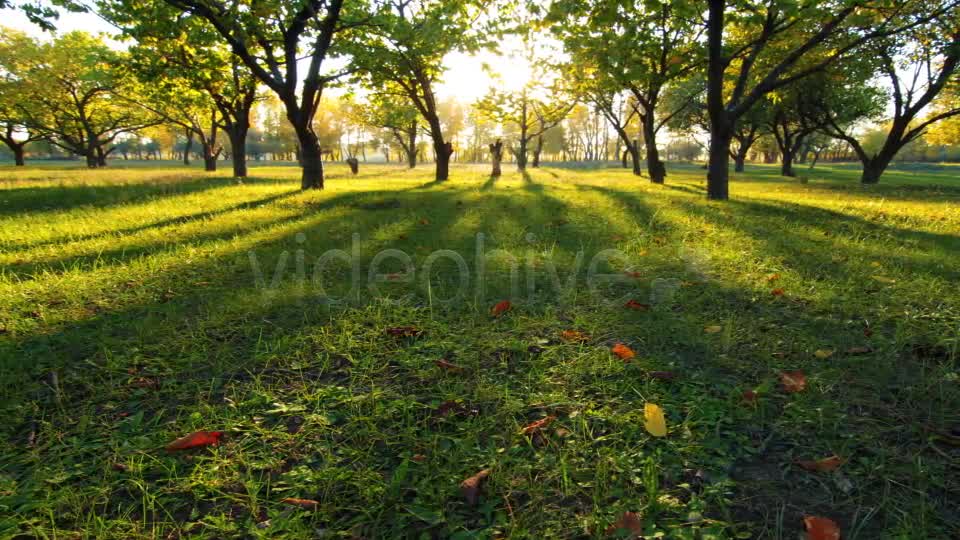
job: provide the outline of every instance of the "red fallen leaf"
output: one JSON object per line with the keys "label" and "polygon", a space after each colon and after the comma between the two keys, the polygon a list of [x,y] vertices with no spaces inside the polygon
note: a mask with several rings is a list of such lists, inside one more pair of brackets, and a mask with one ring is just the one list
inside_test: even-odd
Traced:
{"label": "red fallen leaf", "polygon": [[863,333],[865,337],[870,337],[873,335],[873,331],[870,327],[866,327],[863,329]]}
{"label": "red fallen leaf", "polygon": [[117,462],[116,462],[111,465],[112,469],[121,472],[127,472],[129,471],[129,467],[125,464]]}
{"label": "red fallen leaf", "polygon": [[779,273],[774,273],[767,276],[766,279],[767,282],[771,282],[779,280],[781,276],[780,275]]}
{"label": "red fallen leaf", "polygon": [[495,317],[499,316],[503,313],[511,309],[512,306],[510,301],[504,300],[495,304],[491,310],[491,315]]}
{"label": "red fallen leaf", "polygon": [[809,460],[800,460],[796,461],[797,465],[806,470],[814,472],[827,472],[835,470],[843,464],[845,460],[833,454],[832,456],[815,461]]}
{"label": "red fallen leaf", "polygon": [[422,454],[416,454],[411,457],[411,460],[415,462],[420,463],[426,460],[426,456]]}
{"label": "red fallen leaf", "polygon": [[401,275],[402,274],[396,273],[390,273],[385,276],[387,280],[396,280],[400,279]]}
{"label": "red fallen leaf", "polygon": [[651,305],[641,303],[632,299],[627,302],[624,305],[625,308],[632,309],[640,311],[645,311],[649,309]]}
{"label": "red fallen leaf", "polygon": [[309,499],[291,498],[285,498],[281,500],[281,502],[287,504],[300,507],[306,509],[310,510],[314,509],[319,505],[318,501],[313,500]]}
{"label": "red fallen leaf", "polygon": [[578,342],[583,342],[588,340],[589,336],[582,332],[575,330],[564,330],[561,334],[562,338],[567,341]]}
{"label": "red fallen leaf", "polygon": [[612,524],[605,530],[605,534],[609,536],[624,532],[629,533],[629,538],[637,538],[643,533],[642,521],[637,513],[627,511],[619,519]]}
{"label": "red fallen leaf", "polygon": [[639,278],[643,275],[641,272],[635,271],[627,271],[623,273],[629,277],[635,278]]}
{"label": "red fallen leaf", "polygon": [[816,516],[804,516],[803,520],[806,528],[808,540],[840,540],[840,532],[839,528],[835,522],[827,518]]}
{"label": "red fallen leaf", "polygon": [[782,288],[776,288],[770,291],[773,296],[784,296],[785,292],[786,291]]}
{"label": "red fallen leaf", "polygon": [[177,439],[166,446],[166,450],[171,451],[188,449],[206,446],[215,446],[219,445],[219,440],[224,433],[217,431],[198,431],[188,435]]}
{"label": "red fallen leaf", "polygon": [[386,333],[389,335],[399,337],[416,337],[422,334],[422,330],[419,329],[413,326],[402,326],[400,327],[391,327],[386,329]]}
{"label": "red fallen leaf", "polygon": [[461,493],[469,505],[475,505],[478,500],[480,487],[482,483],[489,475],[491,471],[489,469],[485,469],[466,479],[460,483],[460,489]]}
{"label": "red fallen leaf", "polygon": [[425,218],[423,218],[420,220],[420,224],[423,225],[427,225],[431,222]]}
{"label": "red fallen leaf", "polygon": [[676,373],[669,371],[651,371],[646,374],[653,379],[666,380],[672,380],[677,377]]}
{"label": "red fallen leaf", "polygon": [[623,360],[628,360],[635,357],[635,352],[631,349],[625,345],[621,343],[617,343],[612,347],[611,351],[618,357]]}
{"label": "red fallen leaf", "polygon": [[521,433],[527,435],[529,435],[541,429],[542,428],[546,427],[556,419],[556,416],[551,415],[531,423],[522,428]]}
{"label": "red fallen leaf", "polygon": [[742,393],[742,400],[746,403],[755,403],[758,398],[758,393],[754,390],[747,390]]}
{"label": "red fallen leaf", "polygon": [[786,392],[791,393],[799,392],[805,389],[806,383],[805,374],[800,370],[788,370],[781,372],[781,382]]}
{"label": "red fallen leaf", "polygon": [[440,359],[435,361],[435,365],[440,368],[447,371],[454,372],[460,372],[464,371],[464,367],[451,363],[444,359]]}

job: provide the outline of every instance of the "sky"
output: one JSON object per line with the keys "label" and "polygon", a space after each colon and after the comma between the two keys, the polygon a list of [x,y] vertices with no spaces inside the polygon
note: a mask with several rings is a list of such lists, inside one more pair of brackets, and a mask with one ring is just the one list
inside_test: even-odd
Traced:
{"label": "sky", "polygon": [[[474,102],[485,94],[492,85],[508,90],[516,89],[522,86],[529,76],[529,68],[524,58],[502,57],[489,52],[482,52],[477,54],[452,53],[445,58],[444,63],[447,68],[442,81],[437,85],[435,92],[440,99],[455,98],[464,103]],[[113,35],[117,30],[93,13],[74,13],[62,12],[56,24],[58,32],[85,31],[93,34],[102,33]],[[41,40],[49,39],[50,35],[32,23],[18,10],[4,9],[0,11],[0,25],[21,30]],[[498,80],[484,69],[484,64],[492,65],[499,74]],[[122,44],[114,43],[119,48]]]}

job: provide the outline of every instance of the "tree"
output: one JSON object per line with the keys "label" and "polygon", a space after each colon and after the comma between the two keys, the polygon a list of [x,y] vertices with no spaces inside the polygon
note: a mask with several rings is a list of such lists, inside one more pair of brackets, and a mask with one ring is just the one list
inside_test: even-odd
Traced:
{"label": "tree", "polygon": [[25,148],[29,143],[44,139],[40,132],[30,130],[24,123],[22,114],[18,111],[17,104],[29,94],[25,86],[26,82],[18,78],[16,73],[23,73],[28,63],[37,59],[41,53],[35,41],[22,32],[2,27],[3,32],[0,36],[0,139],[10,150],[14,157],[16,167],[24,165]]}
{"label": "tree", "polygon": [[[893,159],[904,147],[917,140],[935,123],[960,115],[960,101],[949,95],[937,104],[935,100],[951,84],[960,85],[957,75],[960,62],[960,24],[957,17],[941,19],[913,29],[897,40],[889,39],[879,40],[871,45],[869,58],[878,58],[878,67],[890,86],[893,100],[893,114],[881,145],[870,151],[852,134],[841,115],[826,109],[826,133],[848,143],[853,149],[863,165],[861,183],[875,185]],[[931,104],[935,107],[929,115],[921,116]]]}
{"label": "tree", "polygon": [[541,141],[540,148],[542,149],[542,135],[549,129],[560,123],[577,101],[561,98],[550,102],[544,97],[535,97],[536,83],[532,81],[516,92],[505,92],[491,89],[487,96],[476,103],[475,107],[487,114],[490,118],[504,126],[509,125],[517,129],[517,147],[512,149],[519,171],[526,171],[529,142],[534,139]]}
{"label": "tree", "polygon": [[366,103],[360,107],[360,121],[371,127],[382,128],[388,131],[392,139],[401,149],[406,157],[409,168],[417,167],[417,137],[419,129],[418,122],[419,115],[416,109],[405,99],[396,92],[382,92],[371,95]]}
{"label": "tree", "polygon": [[432,142],[436,163],[435,180],[440,181],[448,179],[450,158],[454,151],[453,144],[446,139],[434,88],[444,70],[443,59],[451,52],[460,51],[473,52],[486,45],[493,34],[495,19],[481,20],[483,7],[489,3],[479,0],[396,0],[387,3],[378,14],[375,24],[364,40],[358,43],[352,53],[366,85],[374,89],[385,89],[407,99],[423,118]]}
{"label": "tree", "polygon": [[740,118],[770,92],[818,72],[856,52],[862,52],[864,45],[878,39],[896,35],[944,16],[957,8],[957,0],[934,4],[919,0],[839,0],[835,2],[808,3],[797,0],[738,0],[734,9],[728,9],[733,2],[726,0],[708,0],[707,41],[707,107],[710,124],[710,142],[707,187],[707,198],[723,201],[729,197],[729,179],[728,162],[733,131]]}
{"label": "tree", "polygon": [[124,55],[107,47],[101,40],[83,32],[71,32],[39,46],[37,53],[3,68],[17,83],[18,92],[12,105],[22,126],[70,152],[85,157],[88,167],[106,166],[106,158],[113,149],[107,147],[120,135],[161,123],[159,119],[137,104],[133,95],[135,84],[117,67],[126,62]]}
{"label": "tree", "polygon": [[585,66],[603,77],[609,77],[616,88],[630,91],[636,102],[645,144],[647,167],[651,182],[663,183],[666,176],[665,164],[659,158],[657,134],[678,110],[661,111],[661,95],[669,85],[693,71],[698,64],[701,28],[695,23],[698,7],[695,2],[596,0],[585,2],[578,0],[562,0],[553,3],[547,20],[554,22],[551,29],[562,40],[575,68]]}
{"label": "tree", "polygon": [[[322,74],[321,69],[328,58],[339,53],[335,36],[344,34],[364,23],[368,19],[366,5],[359,1],[351,4],[352,9],[343,11],[344,0],[255,1],[251,0],[163,0],[184,12],[201,17],[210,23],[254,76],[273,91],[284,106],[286,115],[297,136],[302,170],[301,189],[322,189],[324,185],[321,145],[313,127],[313,121],[324,89],[350,70]],[[301,55],[307,60],[305,72],[301,79]]]}
{"label": "tree", "polygon": [[59,16],[59,12],[56,8],[61,8],[69,12],[77,13],[86,12],[88,8],[81,3],[71,0],[48,0],[49,4],[43,4],[39,2],[33,1],[0,0],[0,9],[19,9],[30,21],[46,31],[53,32],[56,28],[54,22]]}

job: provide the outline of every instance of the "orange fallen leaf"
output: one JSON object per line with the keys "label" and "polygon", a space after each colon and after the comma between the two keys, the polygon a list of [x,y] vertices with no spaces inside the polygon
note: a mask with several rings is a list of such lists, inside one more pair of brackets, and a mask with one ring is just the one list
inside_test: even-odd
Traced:
{"label": "orange fallen leaf", "polygon": [[511,309],[512,305],[510,301],[504,300],[495,304],[491,310],[491,315],[495,317],[499,316],[505,312]]}
{"label": "orange fallen leaf", "polygon": [[627,511],[619,519],[612,524],[605,530],[605,534],[609,536],[626,533],[629,533],[629,538],[637,538],[642,534],[643,530],[642,522],[640,516],[636,513]]}
{"label": "orange fallen leaf", "polygon": [[541,429],[542,428],[546,427],[556,419],[556,416],[551,415],[541,419],[533,422],[525,426],[521,429],[521,433],[525,435],[529,435]]}
{"label": "orange fallen leaf", "polygon": [[631,309],[641,311],[645,311],[649,309],[651,305],[638,302],[632,299],[625,303],[624,308]]}
{"label": "orange fallen leaf", "polygon": [[711,325],[704,328],[704,332],[710,334],[718,333],[722,330],[722,326],[718,325]]}
{"label": "orange fallen leaf", "polygon": [[779,280],[781,276],[780,275],[779,273],[774,273],[767,276],[766,279],[767,282],[771,282]]}
{"label": "orange fallen leaf", "polygon": [[642,277],[642,273],[637,271],[627,271],[623,273],[629,277],[635,278],[639,278]]}
{"label": "orange fallen leaf", "polygon": [[567,341],[582,342],[586,341],[590,338],[588,335],[582,332],[575,330],[564,330],[561,334],[562,338]]}
{"label": "orange fallen leaf", "polygon": [[844,463],[843,459],[835,455],[815,461],[811,460],[800,460],[796,461],[797,465],[806,470],[816,472],[827,472],[835,470]]}
{"label": "orange fallen leaf", "polygon": [[207,446],[215,446],[219,445],[219,440],[224,433],[217,431],[198,431],[177,439],[166,446],[166,450],[170,451],[181,450]]}
{"label": "orange fallen leaf", "polygon": [[803,520],[806,528],[808,540],[840,540],[840,530],[836,523],[831,519],[817,516],[804,516]]}
{"label": "orange fallen leaf", "polygon": [[318,501],[309,499],[291,498],[284,498],[280,502],[287,504],[300,507],[306,509],[314,509],[319,505]]}
{"label": "orange fallen leaf", "polygon": [[628,360],[635,357],[635,352],[627,346],[621,343],[617,343],[612,347],[611,351],[618,357],[623,360]]}
{"label": "orange fallen leaf", "polygon": [[786,392],[791,393],[799,392],[805,389],[806,383],[805,374],[800,370],[788,370],[781,372],[781,381]]}
{"label": "orange fallen leaf", "polygon": [[416,337],[422,334],[422,330],[418,329],[417,327],[411,326],[403,326],[399,327],[391,327],[386,329],[386,334],[397,337]]}
{"label": "orange fallen leaf", "polygon": [[776,288],[770,291],[773,296],[784,296],[785,292],[786,291],[782,288]]}
{"label": "orange fallen leaf", "polygon": [[451,363],[444,359],[440,359],[435,361],[435,365],[440,368],[447,371],[454,372],[460,372],[464,371],[464,367]]}
{"label": "orange fallen leaf", "polygon": [[426,456],[422,454],[413,454],[415,455],[411,456],[411,460],[415,462],[420,463],[426,460]]}
{"label": "orange fallen leaf", "polygon": [[468,504],[473,505],[477,503],[482,482],[488,477],[491,471],[489,469],[485,469],[461,482],[460,487],[461,493],[466,500]]}

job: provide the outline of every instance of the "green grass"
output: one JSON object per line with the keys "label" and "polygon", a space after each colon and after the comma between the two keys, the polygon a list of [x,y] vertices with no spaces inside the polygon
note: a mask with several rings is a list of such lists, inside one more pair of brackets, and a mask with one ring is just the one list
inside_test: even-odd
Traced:
{"label": "green grass", "polygon": [[[951,168],[893,170],[880,186],[862,189],[852,167],[818,167],[805,185],[778,177],[775,167],[752,166],[731,185],[732,202],[707,203],[700,168],[673,166],[666,186],[654,186],[619,169],[545,168],[490,181],[484,167],[456,166],[448,183],[431,182],[431,169],[362,165],[359,178],[334,165],[326,191],[301,193],[295,167],[252,168],[254,176],[239,186],[226,176],[173,166],[84,170],[54,166],[0,171],[0,538],[338,538],[598,538],[625,511],[639,512],[648,538],[796,538],[807,513],[837,520],[847,540],[957,538],[960,534],[960,450],[938,433],[960,435],[960,204],[960,182]],[[512,297],[507,254],[488,256],[482,295],[471,279],[468,294],[449,304],[460,281],[452,260],[439,258],[425,277],[422,263],[436,249],[456,250],[476,273],[476,233],[483,233],[485,250],[505,249],[519,260],[519,294]],[[415,282],[379,282],[379,296],[365,287],[370,259],[387,247],[406,251],[416,266]],[[350,269],[334,260],[319,273],[331,302],[312,284],[315,260],[328,249],[351,251],[355,232],[362,279],[350,292]],[[610,247],[626,254],[597,266],[603,272],[639,272],[640,277],[587,289],[584,269],[595,254]],[[175,438],[201,428],[226,432],[222,446],[172,454],[162,448]],[[646,402],[665,409],[670,435],[655,440],[643,428]],[[475,507],[463,500],[458,483],[484,468],[492,469]],[[835,454],[848,461],[835,473],[809,473],[793,463]],[[807,390],[789,395],[779,387],[779,371],[804,370]],[[269,283],[285,251],[287,267],[276,289],[258,289],[251,254]],[[557,292],[548,280],[551,259],[563,284],[584,252],[579,280]],[[521,435],[522,426],[552,414],[558,418],[537,438]],[[654,307],[634,312],[608,300],[626,294]],[[424,330],[418,338],[392,338],[385,329],[410,324]],[[638,355],[627,364],[609,352],[615,342],[627,343]],[[559,333],[573,328],[591,336],[585,344],[564,342]],[[490,306],[510,296],[514,308],[499,318],[489,316]],[[315,499],[315,511],[282,504],[284,497]],[[434,364],[443,357],[465,369],[445,373]],[[401,272],[398,260],[383,260],[381,273]],[[756,406],[741,402],[748,389],[760,392]],[[437,415],[439,405],[457,400],[453,414]],[[649,371],[676,372],[675,380],[655,379]],[[299,249],[305,261],[301,280],[295,267]],[[870,347],[869,354],[848,354],[853,347]]]}

